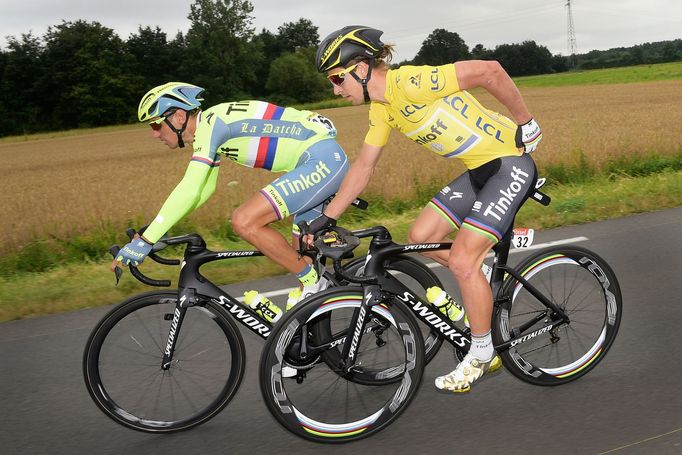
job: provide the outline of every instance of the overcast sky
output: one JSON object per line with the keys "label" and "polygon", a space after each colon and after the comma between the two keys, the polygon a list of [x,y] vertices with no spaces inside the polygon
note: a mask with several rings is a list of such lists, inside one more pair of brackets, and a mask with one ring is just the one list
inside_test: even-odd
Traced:
{"label": "overcast sky", "polygon": [[[384,31],[383,40],[397,45],[396,62],[413,58],[428,35],[437,27],[458,33],[469,47],[479,44],[491,49],[500,44],[519,43],[528,39],[545,46],[554,54],[567,55],[567,0],[387,0],[383,1],[361,0],[293,0],[288,2],[280,0],[252,0],[255,32],[265,28],[275,33],[282,23],[297,21],[301,17],[309,19],[317,27],[321,38],[342,26],[356,24],[372,26]],[[186,32],[189,27],[188,14],[192,0],[164,0],[157,2],[134,0],[0,0],[0,47],[6,49],[6,36],[11,35],[18,37],[30,31],[35,35],[42,36],[49,26],[79,19],[98,22],[112,29],[124,40],[140,26],[159,26],[172,39],[178,31]],[[594,50],[682,38],[682,0],[571,0],[578,53]]]}

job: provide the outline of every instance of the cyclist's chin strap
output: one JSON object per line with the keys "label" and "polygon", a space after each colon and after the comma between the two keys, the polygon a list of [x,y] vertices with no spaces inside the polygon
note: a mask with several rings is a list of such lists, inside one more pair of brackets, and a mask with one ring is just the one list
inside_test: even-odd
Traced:
{"label": "cyclist's chin strap", "polygon": [[371,77],[372,70],[374,59],[368,59],[367,61],[368,67],[367,76],[361,79],[355,72],[355,70],[351,71],[350,75],[351,74],[355,80],[361,84],[363,88],[364,102],[370,102],[370,99],[367,87],[367,84]]}
{"label": "cyclist's chin strap", "polygon": [[182,138],[182,135],[185,130],[187,126],[190,115],[190,113],[186,111],[186,117],[184,123],[180,129],[175,128],[169,120],[167,116],[164,121],[169,127],[172,131],[176,133],[178,140],[178,147],[184,148],[184,142]]}

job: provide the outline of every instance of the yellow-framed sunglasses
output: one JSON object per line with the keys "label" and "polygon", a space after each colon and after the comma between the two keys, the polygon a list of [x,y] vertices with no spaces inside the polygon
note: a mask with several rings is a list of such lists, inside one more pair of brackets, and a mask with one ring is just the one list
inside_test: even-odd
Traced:
{"label": "yellow-framed sunglasses", "polygon": [[161,116],[149,122],[150,127],[155,131],[157,131],[161,129],[165,120],[176,112],[177,109],[173,109],[165,113],[166,115]]}
{"label": "yellow-framed sunglasses", "polygon": [[334,85],[340,86],[344,81],[347,75],[353,71],[359,64],[359,62],[332,74],[327,75],[327,79]]}

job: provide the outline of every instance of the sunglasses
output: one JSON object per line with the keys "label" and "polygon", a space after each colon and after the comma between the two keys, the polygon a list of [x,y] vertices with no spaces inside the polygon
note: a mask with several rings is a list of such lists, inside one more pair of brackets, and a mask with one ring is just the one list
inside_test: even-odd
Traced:
{"label": "sunglasses", "polygon": [[347,75],[353,71],[357,67],[359,63],[353,65],[338,72],[328,75],[327,78],[332,84],[339,86],[343,83]]}
{"label": "sunglasses", "polygon": [[165,113],[167,114],[149,122],[150,127],[155,131],[159,131],[162,127],[165,120],[176,112],[176,110],[170,110]]}
{"label": "sunglasses", "polygon": [[159,131],[162,127],[166,117],[161,117],[157,119],[149,122],[150,127],[155,131]]}

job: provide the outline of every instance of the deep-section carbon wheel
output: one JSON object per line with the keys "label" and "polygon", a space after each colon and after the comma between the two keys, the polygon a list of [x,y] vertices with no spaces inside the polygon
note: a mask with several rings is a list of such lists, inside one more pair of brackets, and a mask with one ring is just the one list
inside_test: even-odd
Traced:
{"label": "deep-section carbon wheel", "polygon": [[577,379],[591,370],[602,360],[616,337],[622,315],[622,298],[618,282],[614,273],[607,263],[594,253],[579,247],[553,247],[531,256],[516,268],[524,279],[565,312],[569,318],[568,322],[559,322],[552,312],[537,299],[516,279],[508,277],[501,292],[511,299],[496,308],[493,323],[493,340],[496,347],[513,339],[510,349],[502,354],[504,363],[508,370],[522,380],[539,385],[557,385]]}
{"label": "deep-section carbon wheel", "polygon": [[[398,305],[375,305],[365,319],[367,322],[360,341],[354,340],[349,326],[352,313],[360,311],[363,295],[360,287],[338,287],[329,289],[302,303],[284,316],[269,337],[261,357],[260,370],[261,389],[268,409],[283,426],[298,436],[319,442],[345,442],[369,436],[391,423],[406,407],[417,392],[424,366],[422,340],[420,330],[414,318]],[[325,352],[342,350],[347,342],[357,353],[354,365],[342,365],[339,357],[336,364],[324,358]],[[316,323],[332,329],[328,339],[320,339]],[[353,376],[362,375],[371,370],[373,380],[367,385]],[[388,380],[380,380],[379,372],[385,376]]]}
{"label": "deep-section carbon wheel", "polygon": [[104,413],[120,424],[141,431],[161,433],[188,429],[209,420],[225,407],[236,391],[243,376],[245,355],[243,341],[234,323],[223,314],[221,309],[212,303],[188,308],[182,323],[175,330],[177,342],[171,366],[167,369],[162,369],[162,360],[176,306],[177,292],[166,291],[142,294],[125,301],[106,315],[94,329],[85,348],[83,366],[86,387],[95,402]]}

